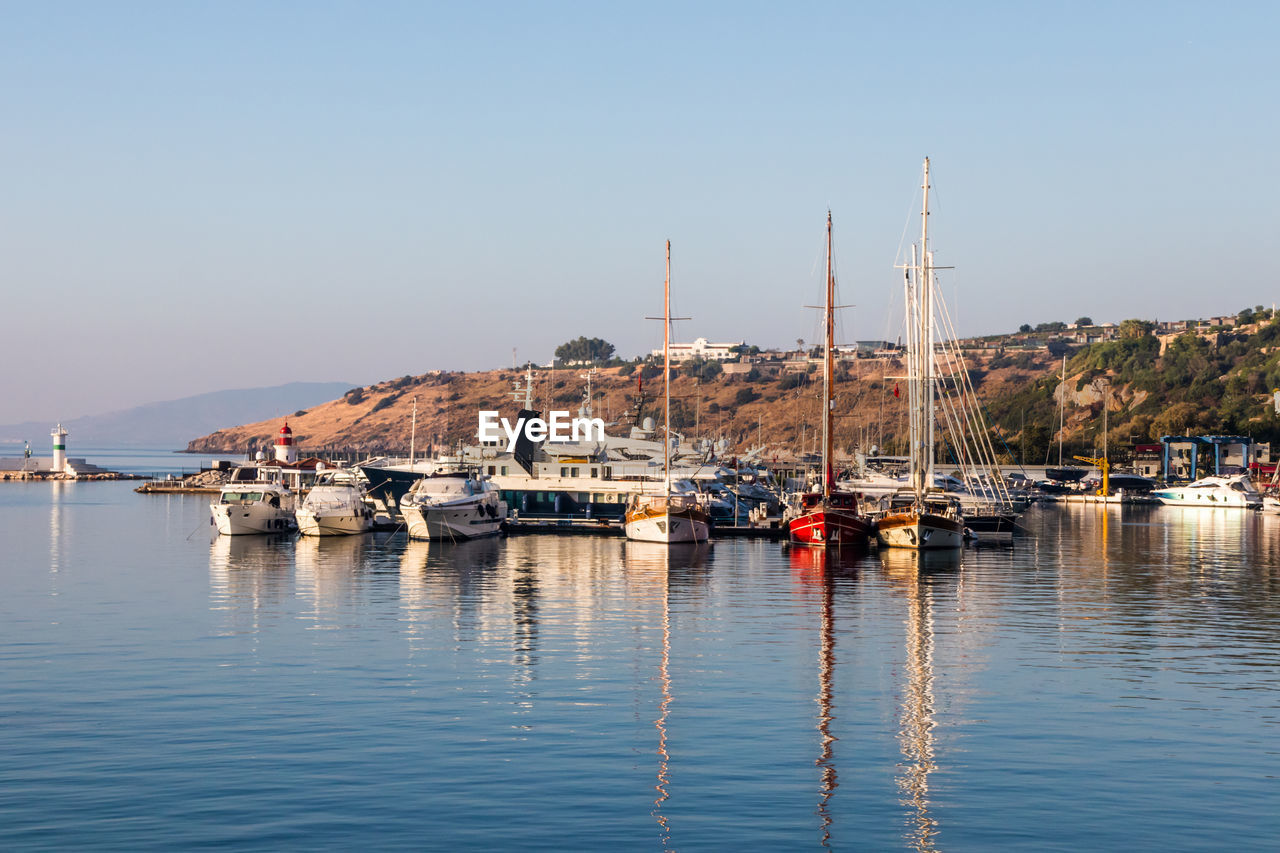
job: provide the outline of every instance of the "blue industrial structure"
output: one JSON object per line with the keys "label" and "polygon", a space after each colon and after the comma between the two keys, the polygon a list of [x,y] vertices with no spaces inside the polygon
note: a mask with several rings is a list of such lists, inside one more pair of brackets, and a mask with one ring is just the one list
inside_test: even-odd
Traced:
{"label": "blue industrial structure", "polygon": [[1220,476],[1223,472],[1221,465],[1222,451],[1224,447],[1241,446],[1243,450],[1244,470],[1248,468],[1251,447],[1254,440],[1248,436],[1204,435],[1206,436],[1162,436],[1160,440],[1163,446],[1163,465],[1162,472],[1165,480],[1170,481],[1170,446],[1177,444],[1192,444],[1192,451],[1190,455],[1190,480],[1198,480],[1197,473],[1199,450],[1200,446],[1213,446],[1214,452],[1213,473]]}

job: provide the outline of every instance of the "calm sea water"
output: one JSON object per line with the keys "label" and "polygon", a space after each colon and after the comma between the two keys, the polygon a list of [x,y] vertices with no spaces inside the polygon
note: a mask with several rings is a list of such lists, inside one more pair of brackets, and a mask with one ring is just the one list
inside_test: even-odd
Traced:
{"label": "calm sea water", "polygon": [[709,549],[669,551],[610,539],[524,537],[440,547],[382,535],[320,541],[281,537],[210,538],[206,498],[134,495],[128,483],[0,485],[0,849],[725,849],[1114,850],[1275,849],[1280,821],[1280,518],[1212,511],[1048,506],[1027,513],[1028,535],[1013,549],[972,550],[921,564],[898,552],[831,558],[766,542],[720,541]]}

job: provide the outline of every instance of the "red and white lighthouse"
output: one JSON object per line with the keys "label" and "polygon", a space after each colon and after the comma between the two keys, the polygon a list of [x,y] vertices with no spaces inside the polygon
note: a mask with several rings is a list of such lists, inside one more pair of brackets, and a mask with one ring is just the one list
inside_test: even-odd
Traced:
{"label": "red and white lighthouse", "polygon": [[293,464],[297,462],[297,451],[293,444],[293,438],[292,431],[289,427],[286,420],[279,432],[275,445],[275,458],[278,463]]}

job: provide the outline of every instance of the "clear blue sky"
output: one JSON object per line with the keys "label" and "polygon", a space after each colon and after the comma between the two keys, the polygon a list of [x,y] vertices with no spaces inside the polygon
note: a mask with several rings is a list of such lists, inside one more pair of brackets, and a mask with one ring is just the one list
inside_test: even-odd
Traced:
{"label": "clear blue sky", "polygon": [[937,263],[957,266],[944,285],[963,335],[1012,330],[1024,322],[1197,317],[1276,301],[1277,5],[1266,3],[812,3],[5,3],[0,4],[0,278],[3,282],[1,422],[72,417],[213,390],[307,380],[366,382],[435,368],[474,369],[511,364],[511,351],[544,362],[559,343],[581,334],[603,337],[631,356],[660,343],[660,325],[642,318],[660,312],[664,239],[671,239],[680,335],[778,346],[816,337],[822,246],[825,210],[833,209],[842,299],[858,306],[843,315],[843,339],[896,337],[899,275],[892,267],[915,209],[922,157],[933,157]]}

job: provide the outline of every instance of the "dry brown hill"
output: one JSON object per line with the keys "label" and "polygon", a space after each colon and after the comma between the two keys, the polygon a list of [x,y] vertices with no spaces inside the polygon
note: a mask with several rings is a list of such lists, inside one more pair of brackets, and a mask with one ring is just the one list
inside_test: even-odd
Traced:
{"label": "dry brown hill", "polygon": [[[286,416],[298,446],[305,452],[408,452],[413,401],[418,400],[417,447],[419,454],[475,439],[479,410],[493,408],[510,417],[518,407],[510,392],[523,373],[509,369],[465,374],[439,372],[401,378],[351,390],[344,397],[304,411],[281,413],[281,418],[226,428],[189,442],[189,452],[243,453],[270,447]],[[679,372],[672,381],[673,427],[690,436],[724,438],[737,450],[764,444],[776,456],[815,448],[822,382],[819,364],[764,363],[747,376],[721,374],[713,379],[697,379]],[[836,375],[836,445],[845,450],[877,443],[886,452],[901,452],[899,436],[905,429],[905,385],[899,398],[892,394],[905,369],[901,361],[866,359],[840,363]],[[1044,351],[1001,357],[993,369],[991,354],[970,356],[969,366],[981,396],[991,398],[1007,394],[1054,370],[1055,360]],[[593,383],[594,413],[609,422],[632,423],[638,396],[638,369],[625,376],[626,367],[599,369]],[[585,393],[584,369],[564,368],[535,373],[535,409],[566,409],[576,414]],[[661,421],[661,372],[643,381],[644,406],[640,414]]]}

